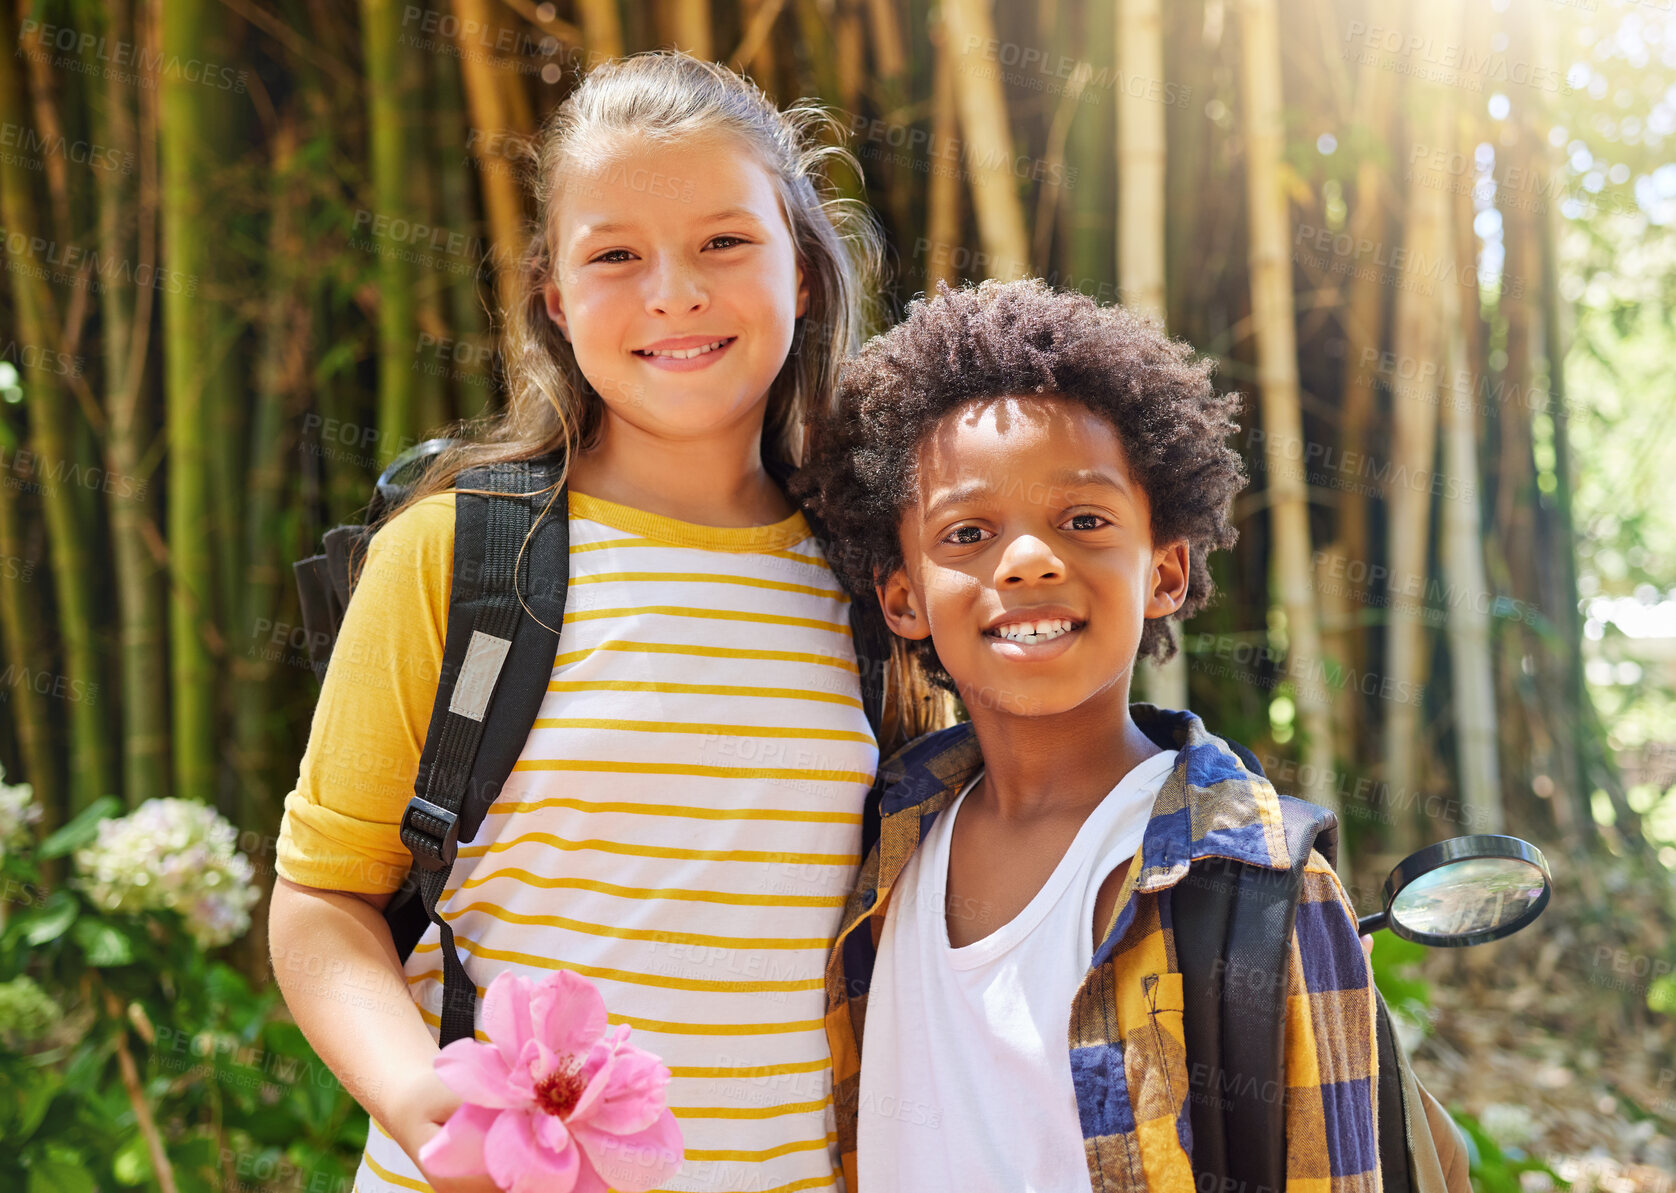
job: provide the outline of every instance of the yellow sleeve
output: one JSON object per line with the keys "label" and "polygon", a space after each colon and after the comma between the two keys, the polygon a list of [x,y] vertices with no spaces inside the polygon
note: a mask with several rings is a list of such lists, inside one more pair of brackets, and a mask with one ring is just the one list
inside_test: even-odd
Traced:
{"label": "yellow sleeve", "polygon": [[285,879],[311,888],[382,894],[399,888],[410,867],[410,854],[398,835],[400,820],[411,796],[434,702],[443,656],[453,563],[454,493],[429,495],[396,516],[374,535],[344,618],[322,686],[295,789],[287,795],[276,851],[276,872]]}

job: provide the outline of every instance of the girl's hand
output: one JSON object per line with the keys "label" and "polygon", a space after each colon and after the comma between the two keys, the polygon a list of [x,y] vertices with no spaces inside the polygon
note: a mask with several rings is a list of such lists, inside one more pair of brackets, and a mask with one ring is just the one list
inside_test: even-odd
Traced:
{"label": "girl's hand", "polygon": [[403,1100],[399,1114],[400,1121],[384,1124],[436,1193],[503,1193],[488,1175],[474,1177],[437,1177],[426,1171],[418,1159],[419,1151],[441,1128],[462,1100],[431,1071],[415,1082],[410,1096]]}

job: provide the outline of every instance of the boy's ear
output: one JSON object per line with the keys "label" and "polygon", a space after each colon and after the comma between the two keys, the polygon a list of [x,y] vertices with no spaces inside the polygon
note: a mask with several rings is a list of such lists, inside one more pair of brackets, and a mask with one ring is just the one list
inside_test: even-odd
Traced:
{"label": "boy's ear", "polygon": [[921,640],[930,636],[930,630],[917,596],[908,581],[905,569],[899,567],[875,588],[883,615],[889,627],[897,636],[912,640]]}
{"label": "boy's ear", "polygon": [[1151,589],[1144,617],[1151,619],[1166,617],[1182,606],[1187,596],[1189,579],[1189,557],[1187,544],[1182,539],[1155,550]]}
{"label": "boy's ear", "polygon": [[543,299],[548,316],[557,326],[567,341],[571,338],[562,305],[562,297],[556,282],[549,280],[543,285]]}

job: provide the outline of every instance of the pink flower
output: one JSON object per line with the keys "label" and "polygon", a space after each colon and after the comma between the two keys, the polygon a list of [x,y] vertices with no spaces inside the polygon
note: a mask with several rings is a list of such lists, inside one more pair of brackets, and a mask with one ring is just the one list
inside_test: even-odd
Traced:
{"label": "pink flower", "polygon": [[628,1193],[644,1193],[675,1174],[683,1159],[680,1131],[664,1100],[669,1071],[657,1056],[626,1043],[627,1025],[609,1029],[604,1001],[591,982],[567,970],[556,970],[536,983],[507,969],[492,980],[485,997],[481,1021],[490,1043],[462,1038],[443,1048],[433,1064],[440,1079],[464,1100],[440,1130],[420,1148],[419,1161],[433,1175],[449,1177],[487,1174],[508,1193],[606,1193],[608,1186]]}

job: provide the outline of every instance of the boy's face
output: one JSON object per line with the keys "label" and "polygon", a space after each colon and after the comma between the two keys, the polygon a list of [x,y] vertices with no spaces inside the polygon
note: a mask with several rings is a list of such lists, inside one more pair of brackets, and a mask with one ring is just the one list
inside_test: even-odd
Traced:
{"label": "boy's face", "polygon": [[903,511],[899,527],[904,563],[877,591],[887,620],[894,632],[909,639],[930,638],[974,719],[988,711],[1046,717],[1103,697],[1124,703],[1145,620],[1168,615],[1186,599],[1188,564],[1186,543],[1152,544],[1149,500],[1132,473],[1117,429],[1086,407],[1069,398],[1029,395],[976,400],[949,413],[927,434],[918,451],[918,498]]}

